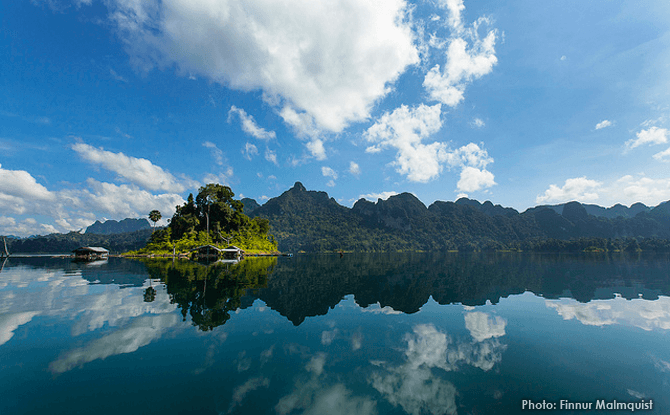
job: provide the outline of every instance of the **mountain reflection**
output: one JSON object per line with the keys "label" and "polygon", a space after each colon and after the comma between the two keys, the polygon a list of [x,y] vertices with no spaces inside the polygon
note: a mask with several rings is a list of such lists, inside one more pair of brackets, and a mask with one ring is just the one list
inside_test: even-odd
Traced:
{"label": "mountain reflection", "polygon": [[529,255],[507,254],[493,255],[390,254],[386,255],[348,255],[340,259],[330,256],[298,256],[290,260],[281,260],[268,280],[266,288],[259,289],[257,297],[298,326],[307,317],[326,314],[348,294],[353,294],[357,304],[364,308],[379,305],[377,312],[391,312],[416,313],[431,297],[441,305],[459,303],[469,306],[483,305],[487,303],[497,304],[501,298],[529,291],[547,298],[571,297],[583,303],[596,299],[612,299],[616,291],[629,299],[636,298],[641,294],[644,299],[655,299],[670,292],[670,277],[667,272],[668,260],[655,258],[653,268],[645,260],[626,257]]}
{"label": "mountain reflection", "polygon": [[[328,255],[298,256],[292,259],[262,258],[247,259],[237,264],[216,263],[209,266],[192,262],[157,260],[143,260],[151,277],[165,282],[172,302],[178,305],[185,319],[189,313],[194,324],[205,331],[226,323],[232,311],[249,307],[257,298],[298,326],[308,317],[326,314],[348,295],[353,294],[356,302],[365,311],[384,313],[416,313],[431,297],[441,305],[459,303],[469,306],[496,304],[503,298],[529,291],[548,299],[571,297],[578,304],[598,299],[613,299],[616,293],[628,299],[640,298],[656,300],[659,295],[669,295],[668,259],[654,259],[652,268],[644,259],[624,257],[498,254],[500,255],[383,254],[379,255],[347,255],[343,258]],[[468,324],[476,331],[499,323],[495,321],[480,321],[472,317]]]}

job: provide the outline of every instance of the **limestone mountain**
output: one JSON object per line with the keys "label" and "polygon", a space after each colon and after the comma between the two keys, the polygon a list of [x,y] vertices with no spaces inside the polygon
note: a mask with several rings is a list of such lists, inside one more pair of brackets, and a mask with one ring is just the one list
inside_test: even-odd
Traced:
{"label": "limestone mountain", "polygon": [[85,233],[90,234],[95,234],[106,235],[133,232],[144,229],[149,229],[152,227],[146,218],[127,218],[120,221],[112,220],[108,220],[101,222],[98,220],[87,228]]}
{"label": "limestone mountain", "polygon": [[[607,209],[575,202],[552,206],[539,206],[520,213],[514,209],[463,198],[455,202],[437,201],[427,207],[411,193],[402,193],[376,202],[360,199],[350,208],[340,205],[325,192],[309,191],[298,181],[292,188],[253,210],[250,215],[269,219],[272,234],[278,239],[280,250],[313,252],[338,250],[369,251],[423,250],[430,251],[516,248],[522,243],[547,239],[570,240],[578,238],[655,238],[670,239],[670,203],[664,203],[653,209],[637,203],[629,208],[619,204]],[[595,216],[590,210],[600,214]]]}

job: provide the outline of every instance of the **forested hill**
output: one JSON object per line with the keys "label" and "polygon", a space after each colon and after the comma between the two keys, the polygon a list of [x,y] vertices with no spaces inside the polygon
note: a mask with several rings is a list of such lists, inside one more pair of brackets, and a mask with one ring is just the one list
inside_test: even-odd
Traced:
{"label": "forested hill", "polygon": [[144,218],[135,218],[137,219],[127,218],[120,221],[112,220],[107,220],[104,222],[97,221],[86,229],[86,234],[96,234],[105,235],[125,233],[152,228],[148,220]]}
{"label": "forested hill", "polygon": [[292,188],[261,206],[253,205],[249,216],[269,218],[272,234],[279,240],[279,250],[294,252],[302,251],[311,252],[339,250],[356,251],[438,250],[519,249],[533,249],[549,240],[557,241],[587,238],[583,243],[601,249],[637,249],[638,245],[631,247],[631,243],[660,239],[670,240],[670,203],[666,202],[652,209],[638,203],[628,208],[618,205],[608,209],[574,202],[552,206],[540,206],[520,213],[514,209],[468,199],[460,199],[455,202],[435,202],[427,207],[411,193],[403,193],[374,203],[361,198],[351,209],[340,205],[325,192],[309,191],[298,181]]}

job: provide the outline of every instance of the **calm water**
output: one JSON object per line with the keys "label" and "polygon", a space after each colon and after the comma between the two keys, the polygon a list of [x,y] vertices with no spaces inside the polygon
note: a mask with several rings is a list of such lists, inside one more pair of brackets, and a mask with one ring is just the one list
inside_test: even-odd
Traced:
{"label": "calm water", "polygon": [[415,414],[522,414],[522,401],[592,403],[592,411],[553,410],[557,413],[594,413],[597,400],[637,403],[653,401],[653,410],[642,413],[670,414],[670,261],[667,256],[429,255],[298,256],[294,258],[246,259],[239,264],[206,266],[190,262],[151,260],[143,262],[119,259],[87,264],[52,258],[10,258],[0,272],[0,414]]}

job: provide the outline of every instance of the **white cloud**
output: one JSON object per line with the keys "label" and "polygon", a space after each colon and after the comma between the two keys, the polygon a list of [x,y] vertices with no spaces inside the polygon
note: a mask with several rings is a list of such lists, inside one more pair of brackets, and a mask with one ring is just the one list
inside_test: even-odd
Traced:
{"label": "white cloud", "polygon": [[179,194],[161,194],[155,195],[132,185],[117,185],[110,183],[100,182],[90,178],[85,181],[90,188],[76,191],[64,191],[60,194],[70,196],[74,202],[74,208],[106,214],[114,218],[120,218],[144,216],[150,211],[156,209],[162,212],[163,216],[168,217],[174,214],[176,206],[184,203],[184,199]]}
{"label": "white cloud", "polygon": [[639,131],[636,135],[636,139],[627,140],[626,145],[627,149],[632,149],[645,144],[664,144],[668,142],[668,138],[669,134],[667,129],[659,128],[654,126],[648,129]]}
{"label": "white cloud", "polygon": [[379,199],[385,200],[392,196],[397,195],[398,193],[394,191],[384,191],[386,192],[375,193],[363,194],[359,195],[358,199],[364,198],[371,201],[375,202]]}
{"label": "white cloud", "polygon": [[348,170],[350,174],[351,174],[358,177],[359,176],[361,172],[360,167],[358,164],[353,161],[350,162],[349,170]]}
{"label": "white cloud", "polygon": [[247,114],[244,110],[233,105],[230,109],[228,113],[228,122],[231,122],[234,115],[238,115],[241,123],[242,129],[244,132],[258,139],[263,140],[270,140],[276,138],[276,133],[273,131],[268,131],[259,126],[255,121],[253,117]]}
{"label": "white cloud", "polygon": [[308,0],[288,0],[280,3],[273,0],[239,1],[174,0],[168,2],[115,0],[110,5],[111,16],[135,63],[145,68],[175,64],[182,73],[200,75],[235,89],[247,91],[261,90],[269,97],[281,97],[293,107],[308,112],[318,125],[330,131],[340,132],[348,123],[366,120],[374,103],[389,92],[389,87],[409,66],[420,62],[411,26],[407,20],[408,6],[404,0],[341,0],[325,3]]}
{"label": "white cloud", "polygon": [[0,164],[0,207],[3,212],[10,212],[16,214],[21,214],[32,211],[32,207],[36,204],[50,203],[56,201],[57,195],[50,191],[45,187],[37,182],[35,178],[27,171],[19,170],[5,170]]}
{"label": "white cloud", "polygon": [[180,183],[174,176],[160,167],[153,164],[147,159],[131,157],[121,153],[115,153],[91,146],[85,143],[79,142],[71,146],[82,158],[92,163],[99,164],[104,168],[113,172],[135,184],[150,190],[162,190],[176,192],[181,192],[185,190],[185,186]]}
{"label": "white cloud", "polygon": [[323,166],[321,170],[324,177],[331,177],[331,178],[336,180],[338,177],[338,173],[331,168],[329,167]]}
{"label": "white cloud", "polygon": [[611,121],[607,120],[604,120],[600,122],[595,126],[596,131],[597,130],[598,130],[612,126],[613,123]]}
{"label": "white cloud", "polygon": [[567,56],[563,55],[562,55],[560,59],[562,61],[563,61],[567,60]]}
{"label": "white cloud", "polygon": [[665,162],[669,162],[670,160],[670,148],[669,148],[664,151],[657,153],[653,155],[653,158],[659,161]]}
{"label": "white cloud", "polygon": [[452,107],[457,106],[463,99],[467,84],[491,72],[493,68],[497,63],[497,58],[495,54],[496,30],[490,30],[482,40],[479,35],[479,26],[490,22],[485,18],[480,18],[468,29],[464,28],[461,14],[464,9],[463,0],[446,0],[441,3],[448,9],[448,25],[452,31],[452,37],[449,41],[446,54],[446,61],[441,71],[441,65],[436,65],[426,74],[423,84],[431,99]]}
{"label": "white cloud", "polygon": [[249,160],[251,160],[253,156],[258,155],[258,149],[254,144],[247,142],[246,141],[244,148],[243,147],[242,152],[243,156]]}
{"label": "white cloud", "polygon": [[460,175],[460,179],[457,184],[457,188],[459,192],[473,192],[496,185],[493,174],[485,169],[481,169],[469,166],[464,166]]}
{"label": "white cloud", "polygon": [[423,104],[413,109],[403,105],[390,113],[386,112],[363,135],[368,142],[374,144],[365,150],[370,153],[380,152],[385,148],[396,148],[397,154],[394,164],[398,173],[406,175],[408,180],[418,182],[427,182],[439,176],[445,166],[449,168],[462,167],[461,178],[458,186],[459,190],[474,191],[495,185],[494,175],[485,168],[494,161],[486,151],[474,143],[470,143],[455,150],[451,150],[446,143],[436,142],[424,145],[423,140],[441,129],[441,103],[430,107]]}
{"label": "white cloud", "polygon": [[539,195],[536,199],[536,203],[551,202],[565,202],[575,200],[585,202],[598,200],[598,203],[604,206],[609,206],[619,203],[626,205],[640,202],[652,207],[670,199],[670,178],[653,179],[642,175],[635,177],[630,174],[608,183],[604,183],[584,177],[568,179],[562,188],[555,185],[550,185],[543,195]]}
{"label": "white cloud", "polygon": [[224,163],[224,156],[223,151],[218,148],[214,143],[207,141],[203,143],[203,146],[210,149],[213,157],[218,165],[223,165]]}
{"label": "white cloud", "polygon": [[614,182],[608,189],[608,193],[610,200],[621,203],[630,204],[637,202],[641,202],[650,206],[657,205],[662,202],[670,199],[670,178],[654,179],[642,176],[637,178],[630,175],[626,175]]}
{"label": "white cloud", "polygon": [[320,128],[316,126],[312,116],[304,112],[300,114],[288,105],[283,107],[279,114],[287,124],[291,126],[294,131],[299,138],[307,141],[306,145],[312,156],[319,160],[323,160],[327,157],[323,143],[323,133]]}
{"label": "white cloud", "polygon": [[406,175],[410,181],[421,182],[426,182],[438,176],[442,169],[441,163],[447,150],[444,143],[435,142],[427,145],[423,143],[424,139],[440,130],[442,126],[441,115],[441,103],[430,107],[422,104],[412,109],[404,105],[396,109],[391,113],[385,112],[364,134],[364,138],[370,143],[375,143],[365,151],[374,153],[390,147],[398,150],[395,163],[398,173]]}
{"label": "white cloud", "polygon": [[601,188],[602,183],[597,181],[588,179],[585,177],[567,179],[563,187],[559,187],[553,184],[545,191],[544,195],[538,195],[536,199],[536,203],[551,202],[566,202],[575,200],[585,202],[597,200],[600,195],[596,192]]}
{"label": "white cloud", "polygon": [[474,128],[482,128],[485,126],[485,122],[479,118],[475,118],[471,123],[471,126]]}
{"label": "white cloud", "polygon": [[265,152],[265,159],[270,162],[276,165],[278,165],[276,153],[268,148],[267,148]]}

